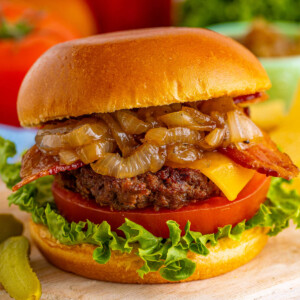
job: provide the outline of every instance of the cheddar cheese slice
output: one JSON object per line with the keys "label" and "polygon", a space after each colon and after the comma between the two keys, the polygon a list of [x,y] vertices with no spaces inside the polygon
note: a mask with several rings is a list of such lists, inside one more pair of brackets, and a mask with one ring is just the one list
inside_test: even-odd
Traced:
{"label": "cheddar cheese slice", "polygon": [[174,168],[187,168],[200,170],[201,172],[217,185],[227,198],[229,201],[235,200],[240,192],[246,185],[251,179],[254,175],[255,171],[254,170],[245,168],[235,163],[231,159],[224,155],[217,152],[207,152],[202,159],[192,162],[184,164],[179,164],[171,162],[168,162],[167,165]]}

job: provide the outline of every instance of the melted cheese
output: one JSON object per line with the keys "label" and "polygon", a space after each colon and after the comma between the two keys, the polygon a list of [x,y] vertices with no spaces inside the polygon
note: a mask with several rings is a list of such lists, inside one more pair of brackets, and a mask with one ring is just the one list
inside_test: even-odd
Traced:
{"label": "melted cheese", "polygon": [[218,186],[227,198],[229,201],[235,200],[240,192],[246,185],[254,175],[255,171],[250,169],[245,168],[237,164],[230,159],[224,155],[217,152],[206,153],[202,159],[190,163],[182,164],[177,164],[172,162],[168,162],[168,166],[175,168],[186,168],[195,169],[199,170]]}

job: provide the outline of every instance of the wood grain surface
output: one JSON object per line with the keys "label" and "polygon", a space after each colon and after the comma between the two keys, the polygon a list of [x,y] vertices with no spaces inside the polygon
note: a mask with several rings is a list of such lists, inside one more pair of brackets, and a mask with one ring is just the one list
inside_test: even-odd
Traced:
{"label": "wood grain surface", "polygon": [[[260,255],[248,264],[234,271],[218,277],[206,280],[187,283],[158,285],[135,285],[100,282],[83,278],[62,271],[52,266],[41,256],[36,247],[32,245],[31,258],[31,264],[42,284],[42,299],[82,299],[86,300],[103,299],[213,299],[295,299],[300,299],[300,230],[296,231],[293,226],[276,237],[270,238],[268,244]],[[25,222],[30,218],[26,213],[21,212],[15,207],[8,207],[6,198],[9,193],[0,181],[0,209],[1,213],[9,212]],[[0,285],[0,300],[11,299]],[[28,236],[27,227],[24,234]]]}

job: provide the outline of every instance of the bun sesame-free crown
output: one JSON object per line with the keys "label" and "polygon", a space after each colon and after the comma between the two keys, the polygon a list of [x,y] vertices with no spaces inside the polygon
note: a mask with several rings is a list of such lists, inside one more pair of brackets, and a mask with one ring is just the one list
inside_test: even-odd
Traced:
{"label": "bun sesame-free crown", "polygon": [[243,46],[229,38],[205,29],[183,28],[155,28],[120,32],[99,35],[66,42],[53,47],[40,57],[27,74],[20,89],[17,106],[20,123],[24,126],[36,126],[48,121],[97,113],[113,112],[117,110],[163,105],[210,99],[225,96],[234,96],[250,94],[270,88],[269,78],[257,58]]}

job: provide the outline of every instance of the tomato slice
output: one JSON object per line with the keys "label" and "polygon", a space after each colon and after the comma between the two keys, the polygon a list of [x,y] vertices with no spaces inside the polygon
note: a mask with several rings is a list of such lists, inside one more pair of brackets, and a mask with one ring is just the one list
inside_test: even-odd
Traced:
{"label": "tomato slice", "polygon": [[112,211],[108,208],[97,205],[94,201],[83,199],[80,194],[61,188],[58,183],[54,182],[52,189],[55,201],[59,211],[69,222],[73,221],[76,222],[89,220],[94,223],[98,224],[106,220],[111,226],[112,230],[116,231],[126,218],[142,226],[156,236],[166,238],[169,236],[169,231],[165,221],[174,220],[179,224],[182,230],[189,219],[191,223],[191,230],[200,232],[203,234],[217,232],[218,228],[230,224],[235,225],[243,220],[252,218],[266,198],[270,183],[270,178],[263,174],[256,173],[234,201],[230,201],[223,197],[213,197],[195,204],[190,205],[177,210],[162,209],[158,212],[151,208],[131,210],[129,211]]}

